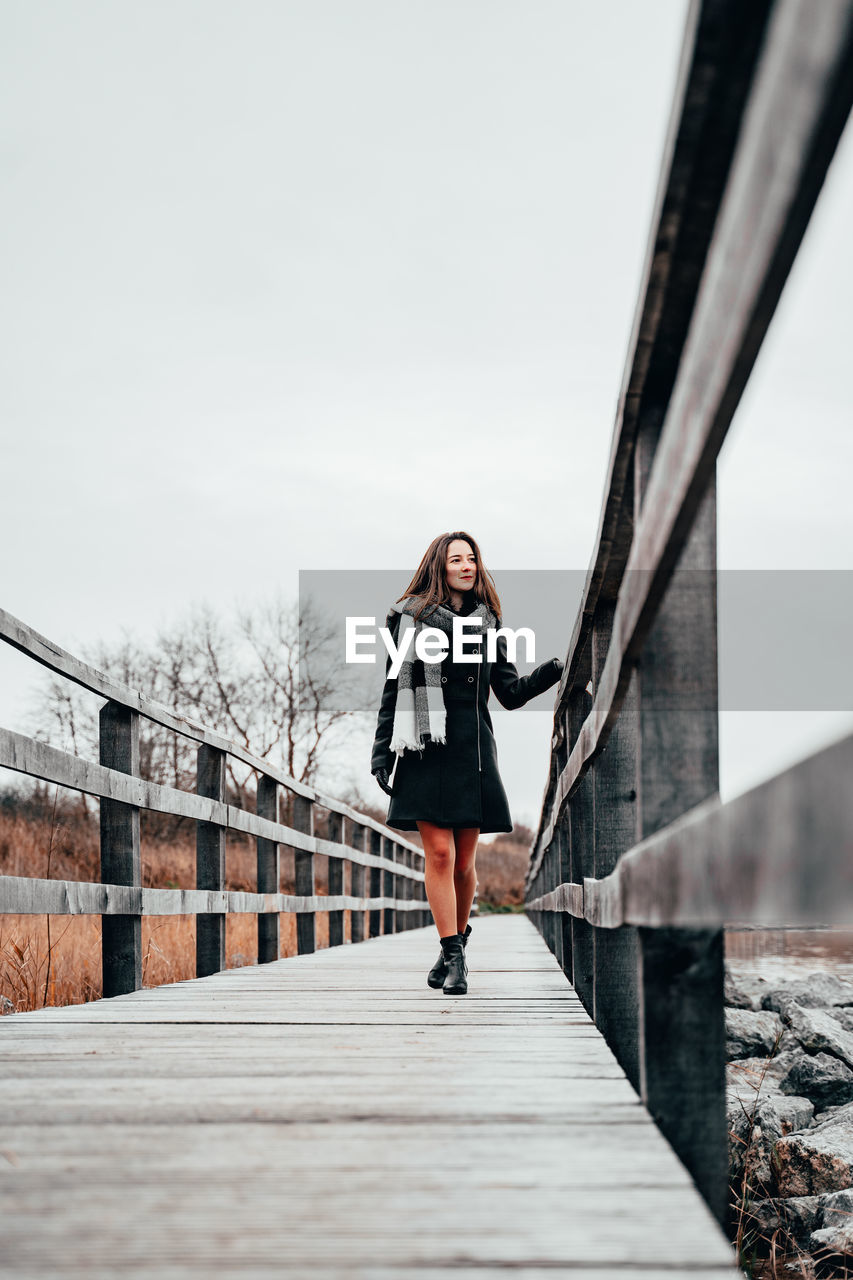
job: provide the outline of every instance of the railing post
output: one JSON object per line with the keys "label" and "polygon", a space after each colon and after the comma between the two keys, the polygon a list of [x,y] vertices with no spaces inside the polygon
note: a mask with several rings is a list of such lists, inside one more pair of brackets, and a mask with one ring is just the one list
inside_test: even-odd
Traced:
{"label": "railing post", "polygon": [[[299,896],[313,896],[315,892],[314,859],[313,850],[294,849],[295,893]],[[297,954],[313,953],[316,949],[315,912],[296,912],[297,932]],[[295,830],[313,837],[314,831],[313,801],[300,795],[293,795],[293,826]]]}
{"label": "railing post", "polygon": [[[369,879],[370,888],[369,894],[372,899],[382,897],[382,878],[383,872],[381,867],[371,867]],[[369,913],[369,937],[379,936],[382,932],[382,908],[372,908]],[[382,834],[374,828],[370,828],[370,851],[373,856],[382,857],[386,841]]]}
{"label": "railing post", "polygon": [[[395,888],[397,877],[386,868],[383,872],[383,898],[392,899],[396,896]],[[386,906],[384,910],[384,934],[396,933],[398,926],[397,913],[393,907]],[[397,861],[398,846],[392,841],[386,838],[385,847],[385,858]]]}
{"label": "railing post", "polygon": [[[363,865],[351,862],[351,888],[352,896],[363,898],[365,894],[365,873],[366,869]],[[361,910],[351,910],[351,943],[363,942],[365,938],[365,912]],[[363,852],[365,841],[363,824],[353,823],[350,842],[353,849]]]}
{"label": "railing post", "polygon": [[[424,903],[424,907],[421,913],[421,919],[422,927],[427,928],[433,923],[432,914],[427,895],[425,879],[419,882],[419,887],[420,899]],[[425,874],[425,859],[422,854],[420,861],[421,863],[421,871]]]}
{"label": "railing post", "polygon": [[[414,901],[414,895],[415,881],[407,877],[402,880],[402,898],[407,901]],[[416,912],[407,910],[404,914],[403,928],[409,930],[414,927]],[[402,856],[406,867],[413,870],[414,856],[412,850],[401,850]]]}
{"label": "railing post", "polygon": [[[196,888],[221,892],[225,889],[226,851],[226,829],[221,825],[199,820],[196,825]],[[202,978],[226,969],[226,918],[224,913],[204,913],[196,916],[196,975]],[[201,796],[225,802],[225,752],[202,743],[197,750],[197,793]]]}
{"label": "railing post", "polygon": [[[640,1090],[644,1103],[696,1181],[710,1207],[725,1228],[728,1218],[727,1129],[725,1103],[724,953],[722,929],[640,928],[638,932],[640,957]],[[674,573],[644,645],[638,668],[639,714],[638,839],[647,837],[718,791],[717,624],[716,611],[716,483],[713,475]],[[642,495],[656,440],[659,420],[650,420],[640,432],[635,457],[635,494]]]}
{"label": "railing post", "polygon": [[[100,859],[102,883],[141,887],[140,829],[139,807],[103,798],[100,803]],[[124,994],[142,988],[141,914],[136,914],[102,915],[102,973],[104,998]],[[139,777],[139,714],[117,703],[107,702],[101,710],[99,718],[99,759],[103,766]]]}
{"label": "railing post", "polygon": [[[328,892],[330,896],[344,895],[344,859],[329,856],[328,861]],[[329,947],[342,945],[344,941],[344,911],[335,910],[328,913]],[[342,844],[344,838],[344,829],[345,819],[338,813],[330,810],[328,820],[329,840]]]}
{"label": "railing post", "polygon": [[[259,893],[279,894],[280,890],[280,843],[262,837],[257,837],[257,889]],[[258,936],[258,964],[276,961],[280,955],[280,913],[262,913],[257,916]],[[279,822],[279,784],[272,778],[263,774],[258,779],[256,807],[258,815],[272,822]]]}
{"label": "railing post", "polygon": [[[592,770],[587,770],[576,789],[569,804],[571,881],[582,886],[584,878],[593,875],[594,841],[594,779]],[[593,981],[594,949],[593,928],[584,918],[573,916],[571,930],[573,985],[590,1016],[593,1009]],[[583,686],[570,696],[569,719],[571,734],[571,744],[575,742],[592,704],[592,697]]]}
{"label": "railing post", "polygon": [[[613,871],[622,853],[633,845],[637,838],[636,766],[638,746],[638,694],[636,671],[606,745],[596,760],[593,773],[595,797],[594,877],[601,879]],[[638,939],[636,927],[625,925],[615,929],[595,928],[593,1018],[636,1091],[640,1092],[638,1005]],[[614,605],[599,605],[594,625],[592,641],[593,680],[596,689],[606,659],[611,636]]]}

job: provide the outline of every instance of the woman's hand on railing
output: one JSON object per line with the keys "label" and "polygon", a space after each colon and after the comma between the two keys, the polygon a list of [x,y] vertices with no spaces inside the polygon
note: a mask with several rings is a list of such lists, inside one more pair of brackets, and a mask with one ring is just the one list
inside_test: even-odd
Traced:
{"label": "woman's hand on railing", "polygon": [[375,770],[373,776],[376,778],[377,782],[383,791],[390,796],[394,795],[389,784],[389,770],[383,767]]}

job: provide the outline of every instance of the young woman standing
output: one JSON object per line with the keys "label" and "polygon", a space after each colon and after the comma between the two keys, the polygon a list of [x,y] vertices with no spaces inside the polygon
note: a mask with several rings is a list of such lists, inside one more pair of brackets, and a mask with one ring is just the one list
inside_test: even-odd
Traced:
{"label": "young woman standing", "polygon": [[[411,641],[397,678],[389,677],[389,656],[370,765],[380,787],[391,797],[386,824],[396,829],[420,832],[424,848],[426,894],[441,943],[441,952],[427,979],[429,985],[454,995],[467,994],[466,946],[471,930],[468,919],[476,887],[475,856],[480,833],[512,831],[508,802],[498,769],[496,744],[487,702],[492,689],[505,709],[517,709],[558,682],[564,665],[555,657],[522,678],[508,657],[505,638],[498,634],[495,661],[487,661],[486,630],[501,627],[500,600],[474,539],[462,530],[435,537],[407,589],[391,609],[385,621],[399,649],[403,628],[438,628],[448,634],[448,650],[439,663],[422,662]],[[478,632],[472,624],[464,639],[468,662],[453,660],[452,635],[454,618],[469,618],[482,624]],[[389,775],[396,759],[393,787]]]}

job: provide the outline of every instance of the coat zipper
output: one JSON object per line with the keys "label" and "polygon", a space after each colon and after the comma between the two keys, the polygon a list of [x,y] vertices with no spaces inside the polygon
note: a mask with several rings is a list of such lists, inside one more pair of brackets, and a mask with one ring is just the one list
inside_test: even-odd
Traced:
{"label": "coat zipper", "polygon": [[475,700],[475,705],[477,728],[478,769],[479,773],[482,773],[482,769],[480,747],[479,707],[479,680],[480,668],[482,664],[482,643],[481,645],[480,660],[477,665],[477,678]]}

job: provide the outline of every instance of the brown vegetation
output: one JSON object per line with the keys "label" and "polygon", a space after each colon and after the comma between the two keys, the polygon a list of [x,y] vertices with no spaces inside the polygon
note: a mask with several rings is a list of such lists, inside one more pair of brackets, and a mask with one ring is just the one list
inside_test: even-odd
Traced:
{"label": "brown vegetation", "polygon": [[[86,916],[0,915],[0,1012],[22,1011],[49,1005],[63,1005],[101,998],[101,917]],[[99,820],[80,806],[79,798],[60,795],[55,788],[40,788],[26,800],[16,795],[0,798],[0,874],[84,881],[99,881]],[[195,882],[195,834],[193,822],[145,812],[141,814],[142,883],[147,887],[192,888]],[[143,917],[143,983],[146,987],[193,978],[195,971],[195,917]],[[533,832],[518,826],[514,832],[482,845],[478,854],[478,900],[485,909],[519,905],[523,900],[523,881]],[[254,915],[231,915],[226,918],[226,955],[228,968],[257,962],[257,921]],[[226,866],[227,888],[254,892],[256,885],[256,855],[253,841],[228,833]],[[281,956],[296,954],[295,917],[281,915]],[[292,851],[282,850],[282,892],[294,892]],[[385,811],[353,795],[349,801],[364,814],[383,820]],[[326,859],[316,858],[316,892],[327,892]],[[317,941],[319,948],[328,944],[328,916],[321,912],[317,917]],[[325,815],[317,814],[316,834],[326,836]]]}
{"label": "brown vegetation", "polygon": [[518,824],[511,833],[497,835],[491,844],[481,844],[477,854],[478,902],[487,908],[520,906],[524,899],[524,880],[534,833],[527,827]]}
{"label": "brown vegetation", "polygon": [[[101,997],[101,924],[99,916],[0,915],[0,1012],[24,1011],[45,1006],[77,1003]],[[0,874],[81,881],[99,880],[98,820],[72,802],[54,800],[43,791],[25,801],[8,797],[0,804]],[[195,876],[195,836],[192,823],[142,813],[142,881],[146,887],[193,887]],[[195,977],[195,917],[144,917],[142,922],[143,984],[148,987]],[[231,915],[226,918],[226,959],[228,968],[257,962],[257,918],[253,915]],[[226,859],[227,888],[254,892],[257,885],[254,842],[229,835]],[[296,954],[295,917],[281,915],[281,956]],[[282,892],[293,892],[293,854],[282,852]],[[328,916],[317,914],[317,947],[328,946]],[[316,892],[327,892],[326,859],[317,858]],[[323,820],[318,823],[318,834],[325,834]]]}

